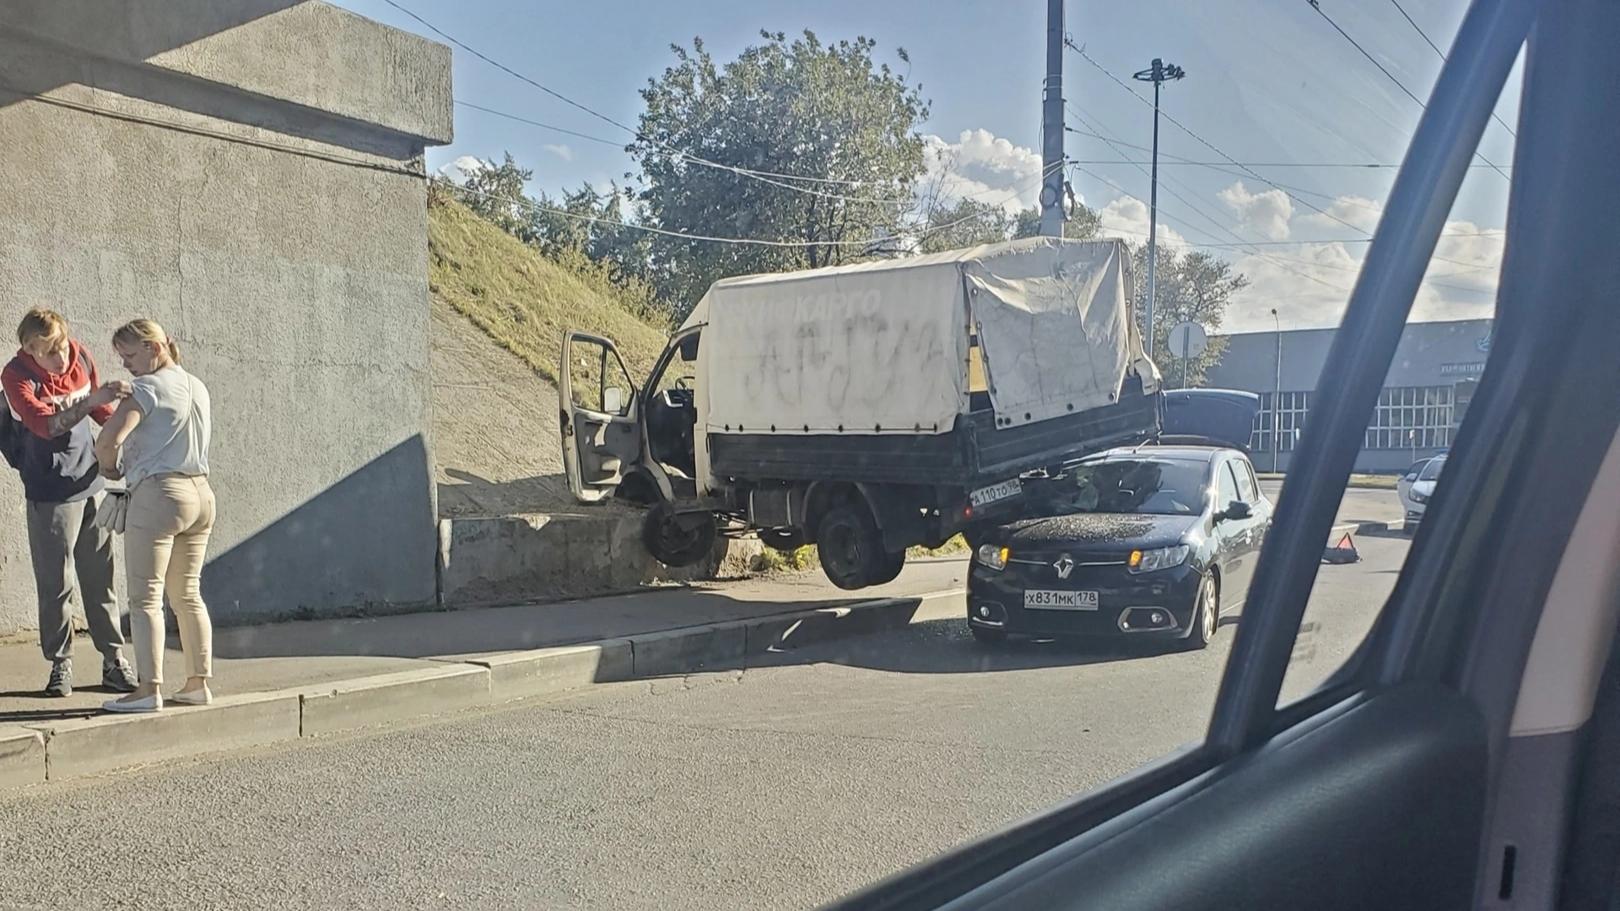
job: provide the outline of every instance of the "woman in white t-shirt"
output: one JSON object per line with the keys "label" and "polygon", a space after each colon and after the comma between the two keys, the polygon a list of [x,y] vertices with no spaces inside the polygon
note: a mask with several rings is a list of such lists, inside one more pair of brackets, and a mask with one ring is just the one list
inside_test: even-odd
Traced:
{"label": "woman in white t-shirt", "polygon": [[166,698],[177,703],[198,705],[211,703],[211,622],[200,594],[200,576],[215,515],[215,498],[208,481],[207,456],[211,431],[210,400],[206,386],[179,365],[179,349],[155,321],[138,318],[115,331],[112,344],[133,377],[132,392],[105,425],[94,448],[104,477],[124,477],[130,493],[124,531],[125,559],[139,687],[129,696],[103,704],[113,712],[148,712],[162,709],[165,697],[160,692],[165,631],[161,608],[165,588],[176,617],[189,674],[185,685]]}

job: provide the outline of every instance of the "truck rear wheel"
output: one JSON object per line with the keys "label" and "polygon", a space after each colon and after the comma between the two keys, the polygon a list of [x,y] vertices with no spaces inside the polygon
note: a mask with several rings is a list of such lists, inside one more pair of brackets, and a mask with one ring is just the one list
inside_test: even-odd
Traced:
{"label": "truck rear wheel", "polygon": [[880,563],[879,569],[867,584],[874,585],[884,584],[896,579],[903,569],[907,556],[905,551],[885,553]]}
{"label": "truck rear wheel", "polygon": [[828,579],[841,589],[858,589],[874,583],[886,568],[887,555],[883,547],[882,535],[869,511],[860,505],[843,504],[829,509],[822,517],[817,527],[817,546],[820,563]]}
{"label": "truck rear wheel", "polygon": [[676,513],[668,503],[661,502],[648,510],[643,524],[642,539],[649,553],[661,563],[671,567],[684,567],[699,563],[709,555],[718,536],[718,527],[713,513]]}

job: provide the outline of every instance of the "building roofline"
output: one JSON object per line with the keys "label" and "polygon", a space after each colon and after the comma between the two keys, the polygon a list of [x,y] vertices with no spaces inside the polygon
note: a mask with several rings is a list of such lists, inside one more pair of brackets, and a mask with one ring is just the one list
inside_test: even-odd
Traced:
{"label": "building roofline", "polygon": [[[1480,317],[1463,319],[1408,322],[1405,328],[1454,325],[1491,322],[1494,317]],[[1212,336],[1227,338],[1234,338],[1242,336],[1267,336],[1274,337],[1277,333],[1276,329],[1224,333],[1214,332]],[[1335,332],[1340,327],[1332,326],[1330,327],[1314,327],[1287,329],[1280,330],[1285,334],[1292,334],[1316,332]]]}

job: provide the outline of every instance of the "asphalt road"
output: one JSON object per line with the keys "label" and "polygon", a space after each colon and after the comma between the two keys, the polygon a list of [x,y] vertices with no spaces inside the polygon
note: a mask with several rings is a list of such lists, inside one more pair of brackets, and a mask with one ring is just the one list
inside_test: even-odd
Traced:
{"label": "asphalt road", "polygon": [[[406,728],[174,763],[135,772],[52,784],[0,798],[0,907],[229,908],[470,907],[677,909],[810,907],[1081,790],[1090,789],[1202,735],[1238,617],[1231,617],[1209,651],[1164,654],[1035,642],[986,651],[953,620],[783,653],[774,666],[739,672],[599,686],[565,698],[458,715]],[[1322,568],[1290,689],[1300,693],[1330,672],[1359,641],[1392,585],[1407,543],[1395,538],[1362,539],[1363,564]]]}

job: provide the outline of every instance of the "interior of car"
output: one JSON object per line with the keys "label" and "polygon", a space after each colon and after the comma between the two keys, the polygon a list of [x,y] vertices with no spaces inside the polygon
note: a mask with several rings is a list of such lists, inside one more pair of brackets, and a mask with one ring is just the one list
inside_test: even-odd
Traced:
{"label": "interior of car", "polygon": [[[1616,907],[1620,874],[1620,666],[1613,647],[1620,592],[1620,310],[1620,177],[1613,100],[1620,95],[1620,5],[1596,0],[1475,0],[1463,22],[1407,152],[1324,369],[1316,408],[1301,435],[1203,740],[1099,790],[1078,796],[866,888],[828,907],[853,909],[1595,909]],[[1526,52],[1493,350],[1391,597],[1351,659],[1306,697],[1279,705],[1279,692],[1337,507],[1401,331],[1466,169],[1521,47]]]}

